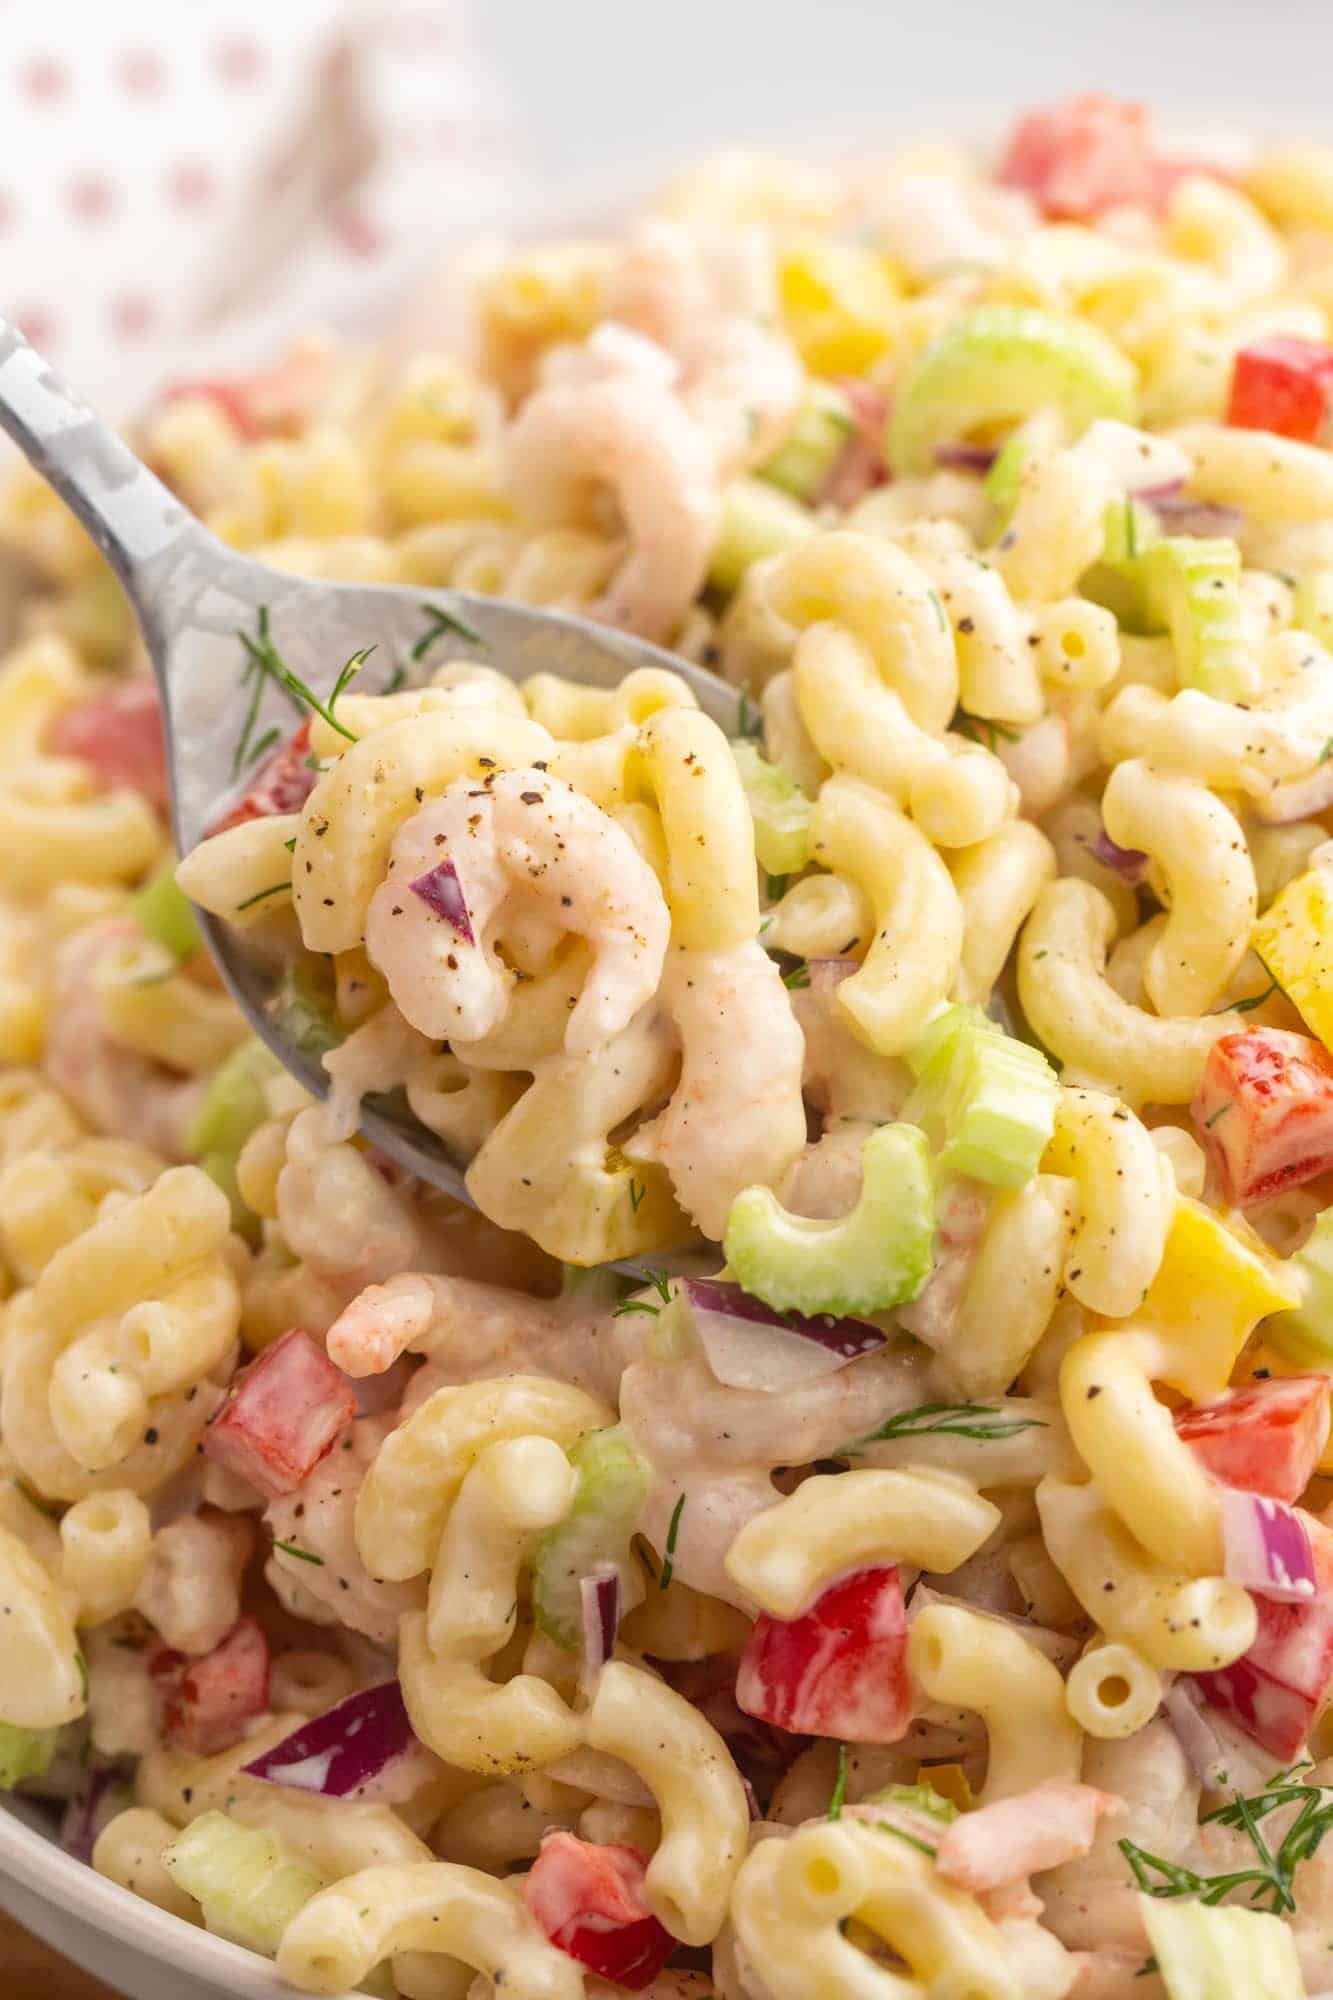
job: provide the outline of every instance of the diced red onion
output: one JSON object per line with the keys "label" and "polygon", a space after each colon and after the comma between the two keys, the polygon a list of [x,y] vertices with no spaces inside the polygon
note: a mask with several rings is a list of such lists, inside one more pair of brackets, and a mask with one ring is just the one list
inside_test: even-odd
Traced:
{"label": "diced red onion", "polygon": [[1142,490],[1137,497],[1150,506],[1172,533],[1200,536],[1234,536],[1243,524],[1243,515],[1238,508],[1195,500],[1183,492],[1183,482],[1177,481],[1164,486]]}
{"label": "diced red onion", "polygon": [[1225,1576],[1255,1593],[1284,1603],[1306,1603],[1316,1595],[1316,1576],[1310,1537],[1298,1513],[1280,1500],[1233,1488],[1223,1488],[1220,1499],[1225,1555]]}
{"label": "diced red onion", "polygon": [[[79,1790],[70,1798],[60,1824],[59,1837],[61,1847],[83,1863],[91,1863],[93,1848],[101,1831],[129,1799],[127,1766],[116,1760],[93,1765],[85,1774]],[[117,1788],[121,1789],[121,1797],[116,1796]]]}
{"label": "diced red onion", "polygon": [[467,944],[475,944],[475,937],[462,885],[453,861],[446,859],[409,884],[409,888],[437,915],[447,921]]}
{"label": "diced red onion", "polygon": [[997,448],[959,441],[939,444],[935,448],[935,460],[939,466],[952,469],[985,473],[989,471],[997,455]]}
{"label": "diced red onion", "polygon": [[811,1316],[776,1312],[734,1283],[716,1280],[685,1279],[679,1288],[711,1370],[722,1385],[778,1393],[835,1371],[886,1345],[887,1335],[868,1321],[824,1315]]}
{"label": "diced red onion", "polygon": [[850,957],[815,958],[808,961],[810,987],[812,991],[822,996],[829,994],[844,980],[859,970],[859,961]]}
{"label": "diced red onion", "polygon": [[621,1617],[621,1583],[618,1571],[612,1566],[600,1566],[597,1570],[579,1580],[585,1664],[591,1672],[600,1668],[613,1656]]}
{"label": "diced red onion", "polygon": [[354,1693],[302,1727],[244,1767],[246,1773],[274,1784],[332,1797],[347,1797],[361,1792],[389,1766],[418,1747],[397,1679]]}
{"label": "diced red onion", "polygon": [[741,1782],[745,1793],[750,1822],[755,1823],[760,1822],[763,1818],[763,1814],[757,1794],[750,1779],[740,1772]]}
{"label": "diced red onion", "polygon": [[1131,886],[1142,880],[1150,860],[1146,852],[1124,848],[1118,845],[1103,828],[1092,843],[1089,850],[1093,856]]}

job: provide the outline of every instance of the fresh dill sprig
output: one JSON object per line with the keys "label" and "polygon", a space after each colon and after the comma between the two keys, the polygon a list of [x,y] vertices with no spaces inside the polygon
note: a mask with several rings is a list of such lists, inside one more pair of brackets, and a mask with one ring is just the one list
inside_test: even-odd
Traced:
{"label": "fresh dill sprig", "polygon": [[294,1558],[316,1566],[325,1566],[323,1558],[294,1544],[285,1541],[275,1540],[273,1546]]}
{"label": "fresh dill sprig", "polygon": [[802,960],[782,975],[782,983],[788,991],[804,990],[810,986],[810,969],[808,961]]}
{"label": "fresh dill sprig", "polygon": [[657,1316],[672,1300],[669,1275],[666,1271],[645,1268],[643,1275],[645,1280],[659,1296],[661,1303],[655,1304],[648,1300],[633,1298],[622,1299],[613,1310],[613,1317],[636,1313]]}
{"label": "fresh dill sprig", "polygon": [[239,913],[277,893],[291,890],[291,882],[288,880],[269,885],[253,893],[235,906],[235,912]]}
{"label": "fresh dill sprig", "polygon": [[958,1404],[928,1403],[891,1416],[878,1430],[843,1448],[839,1456],[855,1455],[869,1445],[906,1436],[929,1434],[951,1434],[987,1441],[1006,1439],[1028,1429],[1049,1427],[1043,1418],[1008,1416],[1000,1405],[972,1403]]}
{"label": "fresh dill sprig", "polygon": [[848,1772],[846,1743],[840,1743],[838,1749],[837,1773],[826,1814],[826,1819],[831,1822],[841,1820],[845,1800]]}
{"label": "fresh dill sprig", "polygon": [[412,647],[410,657],[415,662],[423,660],[436,643],[447,633],[452,633],[477,646],[485,646],[485,641],[479,633],[460,619],[434,605],[422,603],[421,610],[428,622],[427,629]]}
{"label": "fresh dill sprig", "polygon": [[659,1582],[659,1589],[665,1592],[670,1586],[673,1573],[675,1552],[680,1521],[687,1496],[683,1491],[678,1498],[671,1516],[665,1545],[663,1566]]}
{"label": "fresh dill sprig", "polygon": [[[1315,1854],[1333,1824],[1333,1787],[1309,1785],[1296,1774],[1314,1769],[1308,1761],[1279,1772],[1263,1792],[1246,1798],[1236,1793],[1231,1802],[1203,1816],[1201,1823],[1223,1825],[1243,1833],[1254,1850],[1255,1861],[1247,1867],[1207,1875],[1155,1855],[1126,1838],[1117,1842],[1138,1887],[1144,1893],[1162,1899],[1195,1896],[1206,1905],[1215,1905],[1235,1891],[1246,1890],[1250,1906],[1277,1915],[1295,1912],[1294,1877],[1297,1868]],[[1262,1823],[1274,1812],[1289,1806],[1298,1808],[1276,1850],[1264,1833]]]}
{"label": "fresh dill sprig", "polygon": [[272,639],[268,606],[259,609],[255,636],[238,630],[237,635],[246,651],[248,661],[241,685],[253,681],[251,701],[233,765],[237,771],[252,754],[250,743],[265,680],[273,681],[299,715],[307,708],[322,717],[330,727],[353,744],[359,739],[336,717],[335,708],[339,696],[374,651],[373,645],[355,652],[340,671],[327,705],[295,674],[282,657]]}

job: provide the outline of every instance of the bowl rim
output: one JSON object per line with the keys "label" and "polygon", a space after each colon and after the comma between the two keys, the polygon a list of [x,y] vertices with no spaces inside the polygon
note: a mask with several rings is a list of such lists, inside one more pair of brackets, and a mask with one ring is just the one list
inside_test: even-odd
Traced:
{"label": "bowl rim", "polygon": [[20,1818],[5,1804],[0,1802],[0,1873],[55,1910],[67,1911],[82,1922],[146,1956],[154,1966],[166,1966],[216,1987],[219,1994],[237,1996],[237,2000],[293,2000],[295,1989],[278,1977],[270,1960],[190,1924],[101,1875]]}

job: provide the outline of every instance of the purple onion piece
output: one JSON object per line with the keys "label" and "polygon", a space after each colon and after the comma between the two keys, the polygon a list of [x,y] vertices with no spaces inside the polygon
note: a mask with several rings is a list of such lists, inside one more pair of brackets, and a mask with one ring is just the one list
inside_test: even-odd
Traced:
{"label": "purple onion piece", "polygon": [[796,1313],[777,1313],[730,1281],[685,1279],[678,1290],[715,1379],[727,1386],[780,1392],[834,1371],[886,1345],[887,1335],[868,1321],[829,1315],[807,1316]]}
{"label": "purple onion piece", "polygon": [[1089,851],[1096,859],[1132,887],[1141,881],[1148,867],[1149,856],[1143,851],[1124,848],[1118,845],[1103,828],[1091,844]]}
{"label": "purple onion piece", "polygon": [[621,1617],[621,1583],[618,1571],[612,1566],[603,1566],[579,1581],[585,1663],[588,1671],[596,1671],[613,1656]]}
{"label": "purple onion piece", "polygon": [[1283,1502],[1258,1494],[1225,1487],[1220,1494],[1226,1577],[1258,1595],[1285,1603],[1308,1603],[1316,1595],[1316,1577],[1310,1537],[1298,1513]]}
{"label": "purple onion piece", "polygon": [[[69,1800],[59,1827],[59,1841],[64,1850],[86,1864],[90,1864],[95,1843],[104,1827],[129,1799],[128,1783],[129,1767],[117,1760],[91,1765],[79,1789]],[[118,1787],[124,1788],[124,1796],[118,1799],[115,1794]]]}
{"label": "purple onion piece", "polygon": [[244,1767],[245,1773],[285,1787],[336,1797],[346,1797],[362,1790],[391,1764],[418,1747],[396,1679],[354,1693],[302,1727]]}
{"label": "purple onion piece", "polygon": [[1244,516],[1238,508],[1198,501],[1183,492],[1183,482],[1173,482],[1167,485],[1142,490],[1135,496],[1152,508],[1166,527],[1174,533],[1204,537],[1213,536],[1234,537],[1242,527]]}
{"label": "purple onion piece", "polygon": [[467,944],[473,945],[476,941],[462,885],[454,863],[447,858],[425,874],[412,881],[408,886],[436,915],[447,921]]}
{"label": "purple onion piece", "polygon": [[936,445],[934,453],[936,464],[946,468],[984,473],[990,470],[997,455],[997,448],[958,441]]}

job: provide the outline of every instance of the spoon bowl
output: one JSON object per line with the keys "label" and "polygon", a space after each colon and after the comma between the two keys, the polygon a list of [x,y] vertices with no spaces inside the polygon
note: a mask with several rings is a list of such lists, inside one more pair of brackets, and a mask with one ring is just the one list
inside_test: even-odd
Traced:
{"label": "spoon bowl", "polygon": [[[444,658],[476,660],[518,682],[541,670],[593,687],[612,688],[636,667],[666,667],[688,683],[703,709],[730,734],[738,727],[738,692],[706,670],[629,635],[584,619],[461,592],[305,580],[246,559],[215,538],[118,436],[89,410],[13,325],[0,319],[0,425],[67,503],[116,571],[140,625],[161,696],[175,840],[181,856],[192,850],[254,778],[242,770],[241,748],[288,739],[304,713],[269,675],[246,680],[247,646],[263,624],[277,652],[316,700],[327,703],[350,656],[374,647],[355,684],[359,694],[424,684]],[[289,1072],[314,1096],[327,1096],[329,1080],[320,1064],[286,1038],[277,1008],[280,972],[226,924],[199,911],[200,928],[226,985],[257,1034]],[[359,1121],[367,1138],[402,1167],[470,1206],[462,1172],[437,1137],[414,1119],[363,1102]]]}

